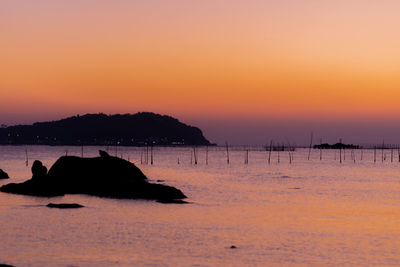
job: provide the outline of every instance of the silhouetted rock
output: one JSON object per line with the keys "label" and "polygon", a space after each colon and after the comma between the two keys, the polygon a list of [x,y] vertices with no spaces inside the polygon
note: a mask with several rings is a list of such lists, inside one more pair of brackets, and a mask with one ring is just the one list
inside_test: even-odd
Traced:
{"label": "silhouetted rock", "polygon": [[41,161],[37,160],[35,160],[33,164],[31,169],[32,173],[32,179],[43,178],[45,178],[47,174],[47,168],[43,165]]}
{"label": "silhouetted rock", "polygon": [[109,154],[106,152],[102,150],[99,150],[100,157],[109,157]]}
{"label": "silhouetted rock", "polygon": [[22,183],[18,184],[13,183],[2,186],[0,191],[19,194],[41,196],[57,196],[67,194],[86,194],[104,197],[125,198],[135,198],[161,200],[165,202],[186,198],[186,196],[179,190],[173,187],[160,184],[149,183],[146,176],[134,164],[122,159],[108,155],[105,151],[101,151],[101,157],[89,158],[83,158],[72,156],[64,156],[59,158],[45,175],[45,168],[40,161],[34,164],[35,168],[32,167],[33,175],[32,179]]}
{"label": "silhouetted rock", "polygon": [[67,209],[78,208],[82,208],[85,207],[81,205],[76,203],[60,203],[58,204],[54,203],[50,203],[46,205],[47,207],[52,208]]}
{"label": "silhouetted rock", "polygon": [[9,178],[8,174],[1,169],[0,170],[0,179],[8,179]]}
{"label": "silhouetted rock", "polygon": [[0,264],[0,267],[15,267],[12,265],[4,264]]}

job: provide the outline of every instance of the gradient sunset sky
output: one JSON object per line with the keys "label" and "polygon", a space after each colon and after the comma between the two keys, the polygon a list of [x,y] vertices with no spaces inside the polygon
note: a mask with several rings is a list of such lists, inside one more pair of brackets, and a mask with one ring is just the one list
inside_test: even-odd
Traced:
{"label": "gradient sunset sky", "polygon": [[186,123],[199,126],[210,140],[219,143],[229,142],[233,144],[266,144],[271,139],[282,141],[291,140],[300,144],[307,143],[312,130],[318,140],[333,142],[342,137],[345,142],[368,143],[386,142],[400,143],[400,1],[390,0],[373,1],[361,0],[282,0],[278,1],[238,0],[223,1],[153,0],[140,1],[104,0],[83,1],[59,0],[0,0],[0,122],[9,125],[55,119],[78,114],[103,112],[109,114],[148,111],[174,116]]}

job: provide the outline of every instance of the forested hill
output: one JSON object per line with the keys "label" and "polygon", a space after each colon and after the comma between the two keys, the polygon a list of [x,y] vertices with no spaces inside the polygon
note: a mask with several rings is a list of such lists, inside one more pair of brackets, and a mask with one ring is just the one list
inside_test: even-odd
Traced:
{"label": "forested hill", "polygon": [[88,114],[81,116],[78,115],[56,121],[46,122],[38,122],[31,125],[19,125],[0,128],[0,144],[27,144],[60,145],[130,145],[135,146],[148,145],[210,145],[210,142],[203,136],[202,132],[199,128],[187,125],[170,116],[162,115],[146,112],[132,114],[118,114],[114,115],[98,114]]}

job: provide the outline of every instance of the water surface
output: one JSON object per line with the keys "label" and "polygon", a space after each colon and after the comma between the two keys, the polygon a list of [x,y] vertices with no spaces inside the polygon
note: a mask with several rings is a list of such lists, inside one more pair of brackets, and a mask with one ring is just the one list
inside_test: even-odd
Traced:
{"label": "water surface", "polygon": [[[186,194],[191,205],[164,204],[142,200],[120,200],[77,195],[52,198],[43,198],[0,193],[0,262],[20,266],[254,266],[277,265],[313,266],[330,265],[400,265],[400,163],[395,155],[392,163],[390,150],[384,152],[386,160],[382,163],[380,155],[374,164],[373,151],[364,150],[361,161],[361,151],[347,152],[340,165],[338,151],[323,151],[322,161],[318,150],[312,151],[311,159],[307,160],[308,149],[297,149],[293,154],[293,161],[290,165],[288,152],[279,152],[273,152],[268,165],[268,152],[258,149],[249,153],[249,164],[244,164],[246,152],[239,148],[230,150],[230,164],[227,164],[225,148],[209,148],[206,166],[206,148],[197,148],[198,164],[194,164],[193,148],[154,148],[154,165],[144,164],[146,152],[142,148],[100,148],[136,163],[150,179],[178,187]],[[60,155],[82,155],[81,147],[13,146],[0,146],[0,168],[8,172],[12,179],[0,181],[0,185],[11,182],[21,182],[31,177],[30,169],[33,159],[39,159],[49,168]],[[78,202],[86,208],[69,210],[49,209],[44,206],[50,202]],[[83,147],[83,156],[96,156],[99,147]],[[26,166],[26,150],[28,155],[28,166]],[[231,249],[232,244],[238,248]]]}

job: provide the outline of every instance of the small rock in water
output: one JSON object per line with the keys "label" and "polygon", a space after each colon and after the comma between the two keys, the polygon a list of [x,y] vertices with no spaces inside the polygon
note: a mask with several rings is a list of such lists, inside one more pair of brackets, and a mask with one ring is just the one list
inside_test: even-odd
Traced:
{"label": "small rock in water", "polygon": [[231,249],[235,249],[238,248],[234,245],[230,246]]}
{"label": "small rock in water", "polygon": [[75,208],[82,208],[85,207],[81,205],[76,203],[62,203],[58,204],[54,203],[50,203],[46,205],[47,207],[52,208],[66,209]]}
{"label": "small rock in water", "polygon": [[165,182],[165,180],[157,180],[157,182]]}
{"label": "small rock in water", "polygon": [[158,199],[157,201],[158,203],[169,204],[187,204],[190,202],[183,201],[185,200],[177,199]]}

